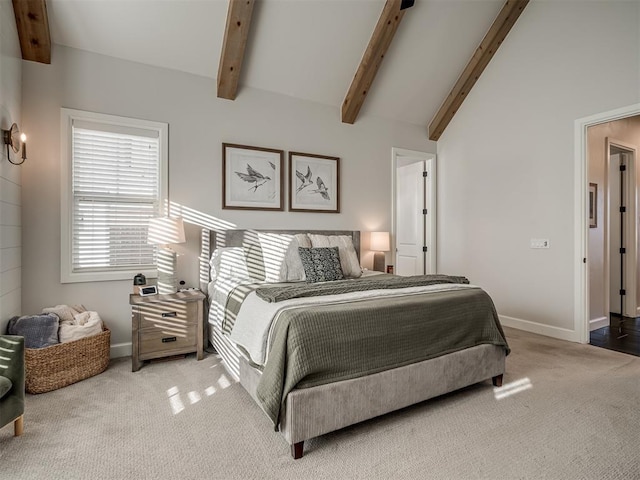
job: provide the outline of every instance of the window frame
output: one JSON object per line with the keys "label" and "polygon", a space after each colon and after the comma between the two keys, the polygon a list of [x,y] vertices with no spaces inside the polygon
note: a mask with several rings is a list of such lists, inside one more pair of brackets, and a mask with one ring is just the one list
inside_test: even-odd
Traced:
{"label": "window frame", "polygon": [[[65,108],[61,108],[60,126],[61,132],[61,231],[60,238],[61,242],[60,273],[61,283],[69,283],[126,280],[131,280],[136,274],[141,273],[150,278],[157,278],[157,268],[149,269],[96,270],[89,272],[73,272],[73,223],[72,164],[73,132],[72,128],[74,120],[91,122],[128,128],[158,131],[159,147],[159,194],[160,210],[167,210],[168,197],[168,123],[158,122]],[[159,215],[165,212],[159,211]]]}

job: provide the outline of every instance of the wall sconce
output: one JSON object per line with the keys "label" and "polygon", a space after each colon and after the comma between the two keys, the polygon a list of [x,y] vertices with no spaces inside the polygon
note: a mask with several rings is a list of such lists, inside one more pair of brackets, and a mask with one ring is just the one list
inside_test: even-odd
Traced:
{"label": "wall sconce", "polygon": [[[23,132],[21,135],[19,129],[16,123],[14,122],[8,130],[2,130],[4,143],[7,145],[7,158],[9,162],[15,165],[21,165],[26,159],[26,136]],[[10,147],[16,155],[22,148],[22,161],[18,162],[15,162],[10,159]]]}
{"label": "wall sconce", "polygon": [[375,252],[374,257],[373,270],[376,271],[384,272],[385,266],[385,256],[384,252],[390,251],[390,236],[389,232],[370,232],[370,250]]}

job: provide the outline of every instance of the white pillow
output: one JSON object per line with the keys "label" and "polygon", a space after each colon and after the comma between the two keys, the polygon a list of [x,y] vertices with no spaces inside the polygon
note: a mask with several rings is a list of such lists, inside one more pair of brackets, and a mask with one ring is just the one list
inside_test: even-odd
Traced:
{"label": "white pillow", "polygon": [[284,261],[281,266],[279,278],[281,282],[300,282],[306,280],[305,271],[299,254],[298,247],[311,248],[311,242],[306,234],[296,234],[291,241],[285,254]]}
{"label": "white pillow", "polygon": [[351,236],[341,235],[332,235],[328,236],[324,235],[308,234],[310,240],[313,248],[320,247],[338,247],[341,265],[345,278],[359,278],[362,274],[362,270],[360,265]]}
{"label": "white pillow", "polygon": [[258,232],[258,237],[260,244],[264,265],[264,270],[265,282],[272,283],[280,282],[280,274],[285,258],[287,251],[294,237],[292,234],[266,233]]}
{"label": "white pillow", "polygon": [[220,247],[215,250],[210,260],[211,272],[211,280],[215,282],[218,278],[225,279],[235,279],[249,281],[250,279],[247,267],[244,248],[240,247]]}

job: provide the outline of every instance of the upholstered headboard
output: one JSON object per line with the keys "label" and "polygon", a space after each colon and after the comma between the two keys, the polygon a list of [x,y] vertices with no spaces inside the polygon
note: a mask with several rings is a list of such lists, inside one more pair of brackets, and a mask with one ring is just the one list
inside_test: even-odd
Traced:
{"label": "upholstered headboard", "polygon": [[233,247],[244,246],[248,243],[253,244],[257,242],[258,233],[277,234],[287,234],[292,235],[302,233],[306,233],[322,235],[345,235],[351,237],[358,258],[360,258],[360,231],[342,230],[299,230],[245,229],[228,230],[217,232],[206,228],[202,230],[201,243],[200,268],[200,289],[206,293],[210,275],[209,262],[212,252],[218,247]]}

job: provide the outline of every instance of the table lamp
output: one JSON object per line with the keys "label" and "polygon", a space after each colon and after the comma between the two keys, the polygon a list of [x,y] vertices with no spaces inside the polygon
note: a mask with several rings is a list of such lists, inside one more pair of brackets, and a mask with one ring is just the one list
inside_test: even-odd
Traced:
{"label": "table lamp", "polygon": [[385,266],[385,252],[390,251],[390,236],[389,232],[371,232],[370,237],[370,250],[375,252],[373,264],[373,270],[376,271],[384,272]]}
{"label": "table lamp", "polygon": [[177,256],[176,252],[167,245],[174,244],[185,243],[185,236],[183,218],[161,217],[156,217],[149,220],[148,238],[147,243],[158,245],[157,266],[158,264],[158,293],[162,294],[177,293],[177,278],[176,274]]}

